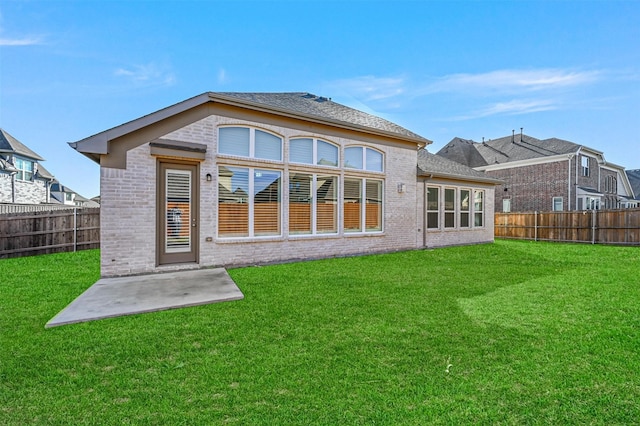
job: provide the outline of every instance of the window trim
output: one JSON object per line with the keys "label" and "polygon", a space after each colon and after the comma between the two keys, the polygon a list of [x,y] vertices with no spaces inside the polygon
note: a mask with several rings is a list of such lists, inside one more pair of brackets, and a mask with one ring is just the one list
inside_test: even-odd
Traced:
{"label": "window trim", "polygon": [[[440,186],[427,186],[426,209],[427,218],[426,225],[427,230],[438,230],[442,229],[442,224],[440,211],[442,202],[440,198],[442,193]],[[437,190],[436,199],[436,209],[429,209],[429,189],[433,189]],[[437,218],[435,227],[429,227],[429,216],[430,212],[431,214],[435,213]]]}
{"label": "window trim", "polygon": [[[458,192],[458,188],[454,187],[449,187],[445,186],[443,193],[443,228],[446,230],[453,230],[458,229],[457,216]],[[453,191],[453,209],[447,209],[447,191]],[[451,226],[447,226],[447,214],[452,215],[453,217],[453,223]]]}
{"label": "window trim", "polygon": [[[16,180],[23,182],[33,182],[35,177],[36,171],[36,161],[21,156],[15,155],[13,157],[13,165],[18,171],[16,175]],[[31,164],[31,170],[28,170],[23,166],[27,164]],[[25,176],[27,173],[31,176],[26,180]],[[20,168],[18,162],[20,162],[21,167]]]}
{"label": "window trim", "polygon": [[[221,235],[220,230],[220,191],[218,190],[215,202],[217,211],[216,230],[216,235],[218,239],[227,241],[232,240],[263,239],[283,238],[284,202],[284,192],[283,190],[284,170],[264,168],[259,165],[253,165],[249,166],[241,165],[217,164],[217,175],[218,185],[220,185],[220,171],[222,167],[227,168],[234,168],[247,170],[249,178],[247,184],[248,189],[247,194],[247,202],[238,204],[248,204],[248,221],[247,225],[248,229],[247,235]],[[255,175],[256,171],[275,173],[279,174],[278,213],[278,234],[257,235],[255,227]]]}
{"label": "window trim", "polygon": [[581,160],[581,166],[582,176],[585,177],[590,177],[590,159],[588,156],[582,155]]}
{"label": "window trim", "polygon": [[[220,125],[217,129],[217,149],[216,151],[218,156],[222,156],[234,158],[239,158],[280,163],[284,163],[284,144],[285,138],[281,135],[270,130],[258,127],[246,125],[239,125],[230,124],[226,125]],[[241,128],[249,130],[249,154],[248,156],[225,153],[220,151],[221,143],[220,130],[226,128]],[[255,135],[257,130],[267,134],[271,135],[280,139],[280,148],[279,153],[280,157],[278,160],[274,159],[259,157],[255,157],[256,148],[255,143],[256,139]]]}
{"label": "window trim", "polygon": [[[341,219],[340,214],[341,210],[340,205],[340,174],[319,173],[303,171],[289,170],[287,180],[287,186],[289,190],[287,197],[287,204],[288,210],[287,214],[288,236],[294,238],[300,237],[305,238],[331,236],[339,235],[340,229],[340,225]],[[311,194],[310,213],[311,213],[310,220],[311,227],[310,232],[291,232],[291,176],[295,174],[307,175],[311,177],[311,183],[310,190]],[[335,231],[328,232],[318,231],[318,182],[318,178],[329,177],[334,178],[336,187],[335,192]]]}
{"label": "window trim", "polygon": [[[367,172],[376,173],[385,173],[386,168],[385,166],[386,156],[384,152],[378,149],[363,145],[353,145],[344,147],[344,150],[343,161],[344,159],[343,168],[345,171],[350,170],[359,170]],[[358,167],[350,166],[346,165],[347,151],[353,149],[360,149],[362,157],[362,167]],[[381,157],[381,170],[369,169],[367,163],[367,151],[370,151],[380,155]]]}
{"label": "window trim", "polygon": [[[473,206],[472,210],[473,218],[473,228],[486,228],[486,191],[483,189],[473,189],[472,193],[473,197]],[[479,212],[476,208],[476,194],[481,194],[481,200],[482,206]],[[476,225],[476,216],[479,214],[482,220],[482,225]]]}
{"label": "window trim", "polygon": [[[341,221],[342,231],[345,236],[358,235],[363,235],[380,234],[384,233],[385,227],[385,179],[379,178],[373,178],[358,176],[348,175],[343,178],[341,205],[342,203],[342,219]],[[345,182],[348,180],[358,181],[360,191],[359,196],[360,212],[359,223],[359,229],[346,229],[345,224],[346,216],[344,212],[345,199],[344,192],[347,186]],[[368,203],[366,190],[368,181],[378,182],[380,185],[380,218],[379,229],[375,229],[371,230],[367,229],[367,207]]]}
{"label": "window trim", "polygon": [[[552,211],[564,211],[564,198],[561,196],[554,196],[556,197],[552,197]],[[560,207],[560,209],[556,209],[556,203],[559,199]]]}
{"label": "window trim", "polygon": [[[306,136],[298,136],[294,137],[290,137],[288,140],[288,160],[289,164],[310,166],[325,167],[335,169],[340,168],[340,146],[337,144],[326,139]],[[310,163],[296,161],[291,158],[291,149],[292,143],[298,140],[303,140],[307,139],[312,141],[312,162]],[[318,148],[319,142],[325,143],[335,148],[337,156],[335,165],[318,164]]]}

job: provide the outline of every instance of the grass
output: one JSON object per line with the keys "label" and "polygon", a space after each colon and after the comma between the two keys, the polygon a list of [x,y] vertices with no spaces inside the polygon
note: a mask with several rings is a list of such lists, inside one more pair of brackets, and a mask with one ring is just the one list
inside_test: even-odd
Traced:
{"label": "grass", "polygon": [[245,294],[245,300],[44,329],[44,324],[99,277],[99,252],[89,251],[0,261],[0,425],[45,424],[392,424],[632,424],[640,419],[640,248],[503,241],[494,244],[236,269],[229,272]]}

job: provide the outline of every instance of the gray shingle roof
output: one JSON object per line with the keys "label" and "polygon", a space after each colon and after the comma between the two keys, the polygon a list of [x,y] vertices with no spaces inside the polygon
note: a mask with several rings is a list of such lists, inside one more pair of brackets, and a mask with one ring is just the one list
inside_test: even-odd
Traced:
{"label": "gray shingle roof", "polygon": [[490,177],[484,172],[475,170],[467,166],[438,155],[430,153],[424,149],[418,150],[418,175],[423,176],[430,176],[452,178],[473,181],[478,181],[497,184],[503,181]]}
{"label": "gray shingle roof", "polygon": [[269,93],[211,92],[211,96],[229,97],[259,105],[263,105],[297,114],[320,118],[355,126],[379,130],[422,141],[429,144],[431,141],[399,125],[385,119],[349,107],[335,102],[329,98],[317,96],[309,93],[299,92]]}
{"label": "gray shingle roof", "polygon": [[575,153],[582,145],[556,138],[542,140],[526,135],[517,134],[483,142],[455,138],[442,148],[437,154],[472,167],[478,167],[557,155]]}
{"label": "gray shingle roof", "polygon": [[4,129],[0,129],[0,153],[4,152],[8,153],[12,153],[31,159],[35,160],[44,161],[42,157],[27,147],[8,133]]}

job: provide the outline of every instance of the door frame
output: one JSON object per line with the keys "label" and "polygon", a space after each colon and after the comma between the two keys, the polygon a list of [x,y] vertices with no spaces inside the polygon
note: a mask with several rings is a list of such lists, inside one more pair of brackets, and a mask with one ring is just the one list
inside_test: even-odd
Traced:
{"label": "door frame", "polygon": [[[157,163],[156,184],[156,266],[184,263],[199,263],[199,255],[200,247],[199,243],[200,223],[200,208],[199,204],[200,194],[200,162],[183,161],[175,159],[158,159]],[[167,222],[167,215],[165,201],[165,175],[167,170],[185,170],[191,172],[191,204],[190,209],[191,219],[190,223],[191,231],[191,250],[188,252],[174,253],[166,253],[165,250]]]}

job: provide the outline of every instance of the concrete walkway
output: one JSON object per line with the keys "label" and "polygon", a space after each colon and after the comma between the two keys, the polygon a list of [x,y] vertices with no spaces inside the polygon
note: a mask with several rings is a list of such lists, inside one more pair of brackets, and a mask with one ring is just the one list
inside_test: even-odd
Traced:
{"label": "concrete walkway", "polygon": [[46,328],[113,317],[221,302],[244,299],[244,295],[230,277],[224,268],[216,268],[137,276],[100,279],[46,324]]}

